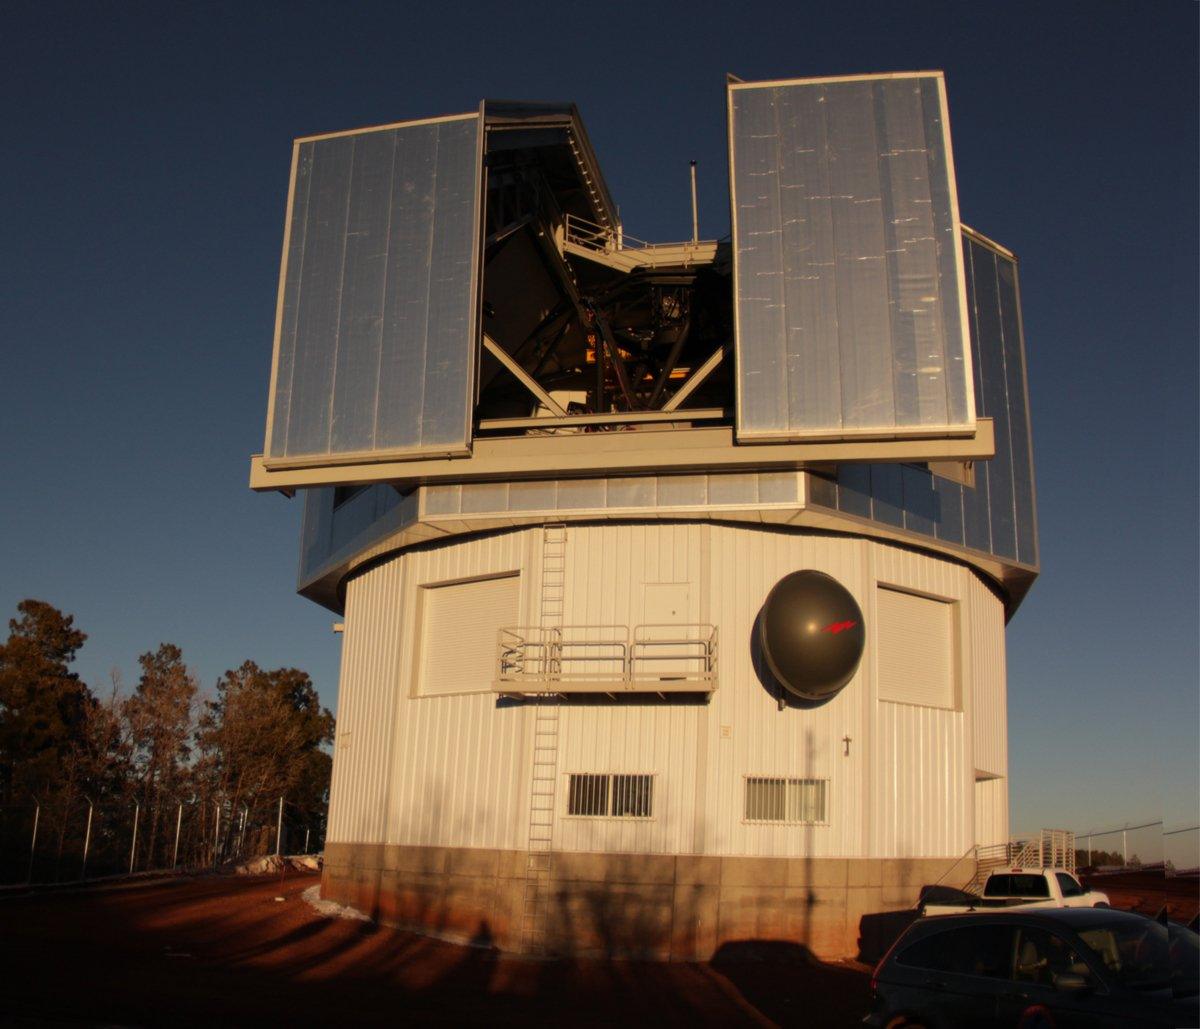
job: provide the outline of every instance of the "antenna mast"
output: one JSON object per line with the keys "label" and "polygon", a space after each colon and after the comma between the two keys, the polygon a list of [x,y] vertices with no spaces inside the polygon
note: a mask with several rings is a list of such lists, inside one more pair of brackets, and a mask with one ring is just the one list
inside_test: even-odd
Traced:
{"label": "antenna mast", "polygon": [[690,163],[691,192],[692,214],[692,242],[696,244],[699,240],[698,227],[698,210],[697,199],[696,170],[697,162],[693,159]]}

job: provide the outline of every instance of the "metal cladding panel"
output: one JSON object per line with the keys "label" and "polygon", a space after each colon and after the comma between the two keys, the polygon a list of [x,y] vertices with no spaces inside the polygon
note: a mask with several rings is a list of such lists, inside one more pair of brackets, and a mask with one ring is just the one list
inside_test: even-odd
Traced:
{"label": "metal cladding panel", "polygon": [[1009,820],[1008,778],[996,778],[998,779],[977,780],[975,784],[975,843],[980,846],[988,846],[1010,842]]}
{"label": "metal cladding panel", "polygon": [[350,580],[348,588],[329,832],[330,841],[510,848],[524,847],[528,797],[530,712],[520,706],[500,706],[491,691],[456,696],[414,697],[417,589],[420,585],[516,570],[528,560],[527,533],[513,531],[459,544],[404,553]]}
{"label": "metal cladding panel", "polygon": [[[989,252],[979,253],[971,246],[974,269],[973,315],[980,347],[982,385],[981,404],[986,415],[993,418],[996,437],[1008,442],[1010,438],[1010,415],[1008,407],[1004,347],[994,254]],[[1013,477],[1011,447],[1005,446],[1005,453],[988,462],[986,494],[990,525],[990,551],[996,555],[1016,560]]]}
{"label": "metal cladding panel", "polygon": [[875,806],[878,832],[875,857],[957,857],[974,843],[973,779],[966,752],[962,712],[886,703],[880,705],[876,726],[876,751]]}
{"label": "metal cladding panel", "polygon": [[1003,777],[1008,775],[1007,744],[1007,688],[1004,608],[1000,600],[978,579],[971,577],[970,587],[971,645],[970,657],[972,700],[973,761],[975,770]]}
{"label": "metal cladding panel", "polygon": [[401,642],[398,607],[391,599],[397,595],[402,568],[396,561],[352,582],[347,593],[337,711],[337,724],[330,795],[328,838],[331,842],[383,843],[386,839],[386,815],[391,782],[387,773],[399,698],[395,685]]}
{"label": "metal cladding panel", "polygon": [[1038,564],[1034,480],[1025,361],[1016,262],[1011,256],[965,233],[963,240],[976,395],[980,398],[980,415],[994,418],[996,449],[995,458],[974,464],[975,486],[966,486],[935,475],[922,465],[842,465],[835,483],[814,478],[813,503],[956,545],[1036,568]]}
{"label": "metal cladding panel", "polygon": [[1038,560],[1034,481],[1028,389],[1016,261],[996,253],[995,258],[1005,363],[1009,433],[1008,441],[1012,467],[1017,556],[1023,563],[1036,565]]}
{"label": "metal cladding panel", "polygon": [[[706,704],[692,697],[578,698],[561,705],[554,850],[800,857],[958,857],[973,840],[973,705],[993,711],[1003,681],[992,670],[1004,645],[999,601],[967,570],[950,561],[863,539],[732,525],[660,522],[567,526],[562,625],[635,625],[649,618],[653,595],[686,597],[678,617],[718,626],[719,687]],[[498,698],[479,683],[462,695],[418,696],[419,587],[520,571],[520,622],[538,624],[543,530],[538,528],[439,543],[407,551],[356,576],[349,582],[331,811],[330,841],[525,849],[532,756],[532,706]],[[856,596],[868,625],[868,646],[855,678],[827,704],[777,706],[777,692],[757,652],[755,625],[764,597],[782,576],[803,567],[832,574]],[[987,684],[961,689],[955,711],[881,702],[878,698],[877,590],[882,584],[953,602],[961,676],[987,675]],[[647,819],[568,817],[566,777],[572,773],[653,774],[655,807]],[[744,806],[747,775],[826,779],[827,817],[818,825],[748,822]],[[993,716],[986,732],[1002,732]]]}
{"label": "metal cladding panel", "polygon": [[[526,845],[532,710],[502,703],[490,690],[491,682],[476,684],[479,691],[456,696],[417,696],[416,675],[417,591],[421,585],[498,574],[530,567],[532,532],[519,530],[405,553],[399,560],[405,564],[404,591],[395,593],[392,601],[400,610],[404,636],[396,687],[401,696],[394,754],[390,767],[393,783],[387,822],[389,843],[520,849]],[[527,624],[535,605],[528,576],[522,574],[519,606],[522,622]]]}
{"label": "metal cladding panel", "polygon": [[719,513],[720,509],[751,509],[774,506],[799,506],[799,472],[748,472],[550,480],[504,483],[466,483],[425,487],[426,499],[425,512],[429,516],[530,513],[538,512],[550,515],[593,513],[601,517],[616,511],[652,510],[657,516],[675,509],[701,508]]}
{"label": "metal cladding panel", "polygon": [[[707,723],[707,706],[694,701],[666,704],[644,703],[612,706],[599,697],[591,703],[562,707],[554,849],[577,851],[611,851],[635,853],[692,853],[697,821],[697,752],[702,743],[699,728]],[[567,531],[562,625],[639,625],[656,619],[647,609],[647,586],[662,583],[680,584],[687,597],[687,611],[677,619],[682,623],[706,622],[703,527],[697,524],[656,523],[582,526],[570,525]],[[653,811],[650,819],[583,818],[566,815],[567,775],[592,772],[654,775]]]}
{"label": "metal cladding panel", "polygon": [[943,79],[939,72],[729,85],[729,122],[732,181],[737,369],[737,432],[740,440],[971,431],[975,423],[957,209]]}
{"label": "metal cladding panel", "polygon": [[415,452],[460,453],[468,450],[478,331],[477,305],[481,222],[481,119],[476,114],[297,141],[295,147],[266,448],[266,462],[324,457],[334,462],[349,455],[387,456]]}
{"label": "metal cladding panel", "polygon": [[369,487],[335,508],[336,488],[324,487],[304,491],[304,511],[298,579],[302,586],[314,580],[327,569],[352,556],[359,554],[417,519],[417,495],[415,491],[402,495],[389,485],[382,484]]}
{"label": "metal cladding panel", "polygon": [[[952,710],[878,701],[880,648],[875,647],[866,655],[875,692],[870,736],[873,756],[870,855],[874,857],[958,857],[972,842],[973,820],[971,723],[973,694],[969,686],[971,674],[976,575],[954,563],[883,544],[870,544],[870,576],[874,585],[896,588],[953,603],[956,637],[956,700]],[[878,625],[881,616],[873,590],[871,607],[863,610],[869,624]],[[999,606],[995,598],[983,591],[993,606]]]}
{"label": "metal cladding panel", "polygon": [[[868,568],[870,544],[865,541],[783,531],[715,525],[706,528],[710,541],[712,619],[721,633],[721,688],[714,696],[708,712],[705,833],[705,853],[775,857],[867,857],[867,777],[870,764],[868,672],[866,658],[850,682],[828,702],[819,705],[793,704],[779,710],[780,687],[774,684],[757,646],[757,620],[765,598],[777,581],[791,571],[807,568],[823,571],[838,580],[865,610],[871,587]],[[745,817],[745,778],[751,776],[827,779],[827,820],[815,826],[748,822]],[[844,753],[846,736],[851,738],[850,753]]]}

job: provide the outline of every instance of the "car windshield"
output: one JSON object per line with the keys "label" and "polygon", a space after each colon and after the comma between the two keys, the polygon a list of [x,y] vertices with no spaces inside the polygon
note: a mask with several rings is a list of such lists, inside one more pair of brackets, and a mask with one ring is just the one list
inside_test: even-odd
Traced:
{"label": "car windshield", "polygon": [[1133,988],[1159,988],[1167,986],[1172,980],[1167,931],[1164,926],[1149,919],[1124,919],[1119,922],[1082,929],[1077,933],[1082,941],[1104,965],[1110,974],[1125,986]]}

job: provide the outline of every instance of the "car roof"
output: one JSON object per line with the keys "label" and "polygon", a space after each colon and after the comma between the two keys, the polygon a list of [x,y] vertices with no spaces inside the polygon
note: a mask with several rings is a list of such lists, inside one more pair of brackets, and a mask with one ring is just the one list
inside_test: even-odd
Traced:
{"label": "car roof", "polygon": [[1039,926],[1047,928],[1062,927],[1078,930],[1104,924],[1144,922],[1152,920],[1140,914],[1108,908],[1065,908],[1019,909],[983,909],[969,913],[929,916],[916,920],[908,931],[913,935],[961,926],[991,924],[998,922]]}

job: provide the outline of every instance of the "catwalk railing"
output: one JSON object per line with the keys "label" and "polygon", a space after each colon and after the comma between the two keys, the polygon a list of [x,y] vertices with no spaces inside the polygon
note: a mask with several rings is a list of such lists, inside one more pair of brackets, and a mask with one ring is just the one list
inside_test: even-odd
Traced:
{"label": "catwalk railing", "polygon": [[568,213],[563,221],[559,245],[568,251],[572,248],[585,255],[608,259],[606,263],[628,271],[635,267],[652,267],[662,265],[691,265],[711,262],[716,255],[719,241],[709,240],[651,243],[626,234],[621,230],[615,231]]}
{"label": "catwalk railing", "polygon": [[709,693],[717,688],[718,660],[718,635],[715,627],[707,624],[666,625],[646,624],[629,628],[622,625],[565,626],[561,627],[526,626],[501,629],[498,635],[495,691],[502,694],[519,695],[554,693],[685,692]]}

